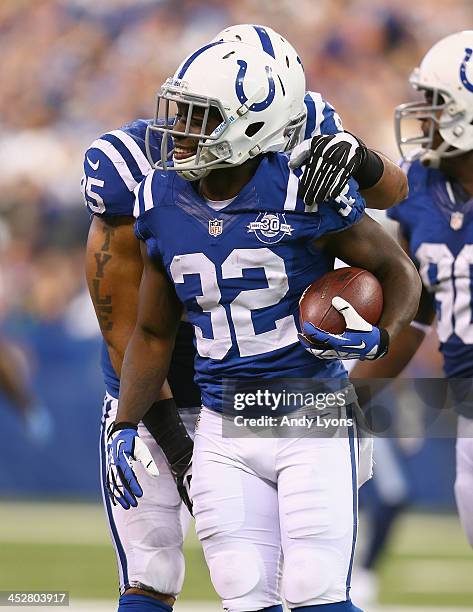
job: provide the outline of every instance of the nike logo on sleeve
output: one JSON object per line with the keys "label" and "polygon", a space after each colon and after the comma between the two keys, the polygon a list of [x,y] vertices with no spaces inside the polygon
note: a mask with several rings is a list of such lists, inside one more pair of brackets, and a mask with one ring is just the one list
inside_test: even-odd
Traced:
{"label": "nike logo on sleeve", "polygon": [[88,163],[94,171],[97,171],[99,167],[100,161],[100,159],[94,164],[87,155],[87,161]]}

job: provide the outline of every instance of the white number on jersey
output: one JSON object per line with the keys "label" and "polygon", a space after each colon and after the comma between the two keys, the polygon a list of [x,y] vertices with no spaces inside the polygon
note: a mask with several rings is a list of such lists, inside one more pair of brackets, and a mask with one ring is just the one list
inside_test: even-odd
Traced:
{"label": "white number on jersey", "polygon": [[225,309],[220,303],[221,294],[218,285],[216,269],[212,261],[202,253],[194,253],[174,257],[170,267],[171,274],[175,283],[185,283],[185,275],[199,274],[203,294],[195,297],[197,302],[204,312],[210,312],[211,325],[213,332],[213,339],[204,338],[202,331],[199,327],[195,326],[197,350],[202,357],[207,357],[218,360],[223,358],[231,347],[232,343],[229,325]]}
{"label": "white number on jersey", "polygon": [[91,211],[97,214],[103,214],[105,211],[105,205],[103,200],[101,196],[93,190],[94,187],[98,187],[103,188],[105,184],[103,180],[93,178],[84,176],[81,181],[81,186],[84,199],[89,206]]}
{"label": "white number on jersey", "polygon": [[[416,252],[416,257],[420,263],[420,274],[425,286],[433,291],[436,299],[440,305],[437,328],[440,341],[445,343],[453,332],[466,344],[473,344],[473,337],[471,279],[471,266],[473,266],[473,245],[465,245],[455,259],[448,246],[442,243],[423,243]],[[429,274],[431,263],[436,266],[435,278]]]}
{"label": "white number on jersey", "polygon": [[216,359],[223,359],[232,346],[231,329],[229,325],[233,324],[236,340],[241,357],[247,357],[273,351],[297,342],[297,330],[293,314],[274,321],[275,329],[255,334],[251,312],[278,304],[288,291],[289,287],[284,260],[266,247],[256,249],[234,249],[223,263],[221,269],[223,280],[243,277],[243,271],[251,269],[263,269],[269,287],[241,291],[230,304],[230,318],[220,301],[221,295],[218,285],[216,266],[202,253],[188,254],[174,257],[170,267],[171,274],[176,284],[185,282],[185,274],[199,274],[203,294],[195,298],[204,312],[209,312],[213,333],[213,339],[204,338],[201,328],[196,327],[196,336],[197,350],[201,356]]}

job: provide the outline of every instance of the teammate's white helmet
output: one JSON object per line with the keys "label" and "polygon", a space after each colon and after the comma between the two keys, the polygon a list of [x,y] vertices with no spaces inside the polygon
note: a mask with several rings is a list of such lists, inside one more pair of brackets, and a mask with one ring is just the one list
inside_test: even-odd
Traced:
{"label": "teammate's white helmet", "polygon": [[[401,154],[405,159],[409,158],[408,145],[414,145],[418,148],[414,155],[429,165],[438,166],[441,158],[457,156],[473,149],[473,61],[473,30],[456,33],[448,36],[436,43],[426,54],[419,67],[415,68],[410,77],[410,82],[415,89],[432,91],[432,103],[428,105],[418,102],[403,104],[397,107],[395,113],[395,121],[396,137]],[[430,123],[429,134],[412,137],[405,136],[405,122],[410,119],[428,119]],[[444,142],[434,149],[433,141],[435,130],[438,130]]]}
{"label": "teammate's white helmet", "polygon": [[[167,170],[177,170],[185,179],[194,180],[201,178],[214,169],[238,165],[259,154],[272,151],[283,151],[298,136],[305,119],[306,112],[304,103],[305,79],[301,79],[296,88],[288,81],[287,68],[265,51],[240,42],[216,41],[198,49],[183,61],[174,75],[165,82],[159,94],[155,121],[148,127],[148,132],[157,131],[163,134],[161,158],[156,167]],[[168,164],[168,140],[170,136],[192,137],[197,139],[196,155],[180,160],[173,157],[174,165]],[[171,106],[173,102],[188,105],[188,118],[185,132],[174,130]],[[190,124],[192,112],[197,106],[205,114],[199,134],[192,134]],[[206,134],[210,108],[218,109],[223,121],[210,134]],[[164,121],[160,121],[160,105],[164,105]]]}
{"label": "teammate's white helmet", "polygon": [[[280,34],[271,28],[266,26],[253,24],[238,24],[227,28],[217,34],[217,35],[211,42],[219,41],[230,42],[242,42],[262,50],[275,59],[285,75],[285,81],[286,87],[298,91],[306,86],[305,75],[302,62],[295,48]],[[298,141],[288,143],[287,150],[292,149],[298,142]],[[303,136],[302,131],[299,135]]]}

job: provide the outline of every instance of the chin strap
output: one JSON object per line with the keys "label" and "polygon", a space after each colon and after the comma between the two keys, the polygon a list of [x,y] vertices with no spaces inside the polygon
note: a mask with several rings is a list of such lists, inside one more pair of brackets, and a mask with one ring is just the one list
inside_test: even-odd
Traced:
{"label": "chin strap", "polygon": [[423,165],[434,169],[438,169],[440,164],[441,156],[434,150],[428,150],[420,156],[419,159]]}
{"label": "chin strap", "polygon": [[[188,181],[194,181],[199,180],[207,176],[211,172],[212,168],[188,169],[185,167],[189,162],[193,163],[195,161],[196,155],[190,157],[185,160],[180,161],[173,158],[173,162],[176,169],[177,174],[182,178]],[[180,166],[183,166],[183,169],[179,169]]]}
{"label": "chin strap", "polygon": [[449,146],[448,143],[443,142],[437,149],[429,149],[422,153],[419,158],[422,164],[429,167],[434,169],[438,169],[442,158],[442,153],[444,153]]}

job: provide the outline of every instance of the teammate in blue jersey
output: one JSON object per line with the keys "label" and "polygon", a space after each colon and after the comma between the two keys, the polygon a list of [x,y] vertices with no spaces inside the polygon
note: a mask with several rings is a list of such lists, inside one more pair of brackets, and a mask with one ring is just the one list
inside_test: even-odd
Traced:
{"label": "teammate in blue jersey", "polygon": [[[417,307],[420,284],[416,270],[398,246],[372,221],[363,215],[364,203],[351,177],[334,204],[308,206],[298,195],[300,170],[290,170],[287,155],[277,152],[296,141],[306,113],[304,105],[305,79],[300,61],[298,74],[291,74],[273,57],[246,44],[216,41],[193,52],[163,87],[159,99],[166,109],[164,123],[154,122],[148,134],[163,134],[160,169],[150,172],[137,190],[137,235],[141,238],[144,264],[137,323],[124,358],[117,419],[109,435],[108,469],[118,476],[112,495],[130,500],[141,490],[129,463],[139,436],[137,426],[165,379],[183,306],[196,331],[196,372],[203,403],[194,449],[195,473],[191,487],[197,526],[213,583],[227,610],[281,610],[280,579],[281,552],[285,560],[283,594],[293,610],[311,610],[321,605],[334,610],[355,610],[348,596],[356,530],[357,460],[353,424],[348,423],[340,439],[222,439],[222,408],[223,379],[325,378],[351,394],[339,356],[375,359],[386,353],[388,340],[411,319]],[[335,303],[349,324],[343,335],[325,335],[315,347],[308,341],[322,330],[303,329],[309,352],[298,342],[297,312],[299,296],[308,284],[332,268],[335,255],[374,272],[383,284],[385,305],[380,328],[369,325],[344,300]],[[174,145],[171,164],[167,161],[171,137]]]}
{"label": "teammate in blue jersey", "polygon": [[[181,587],[183,578],[182,535],[179,501],[172,478],[155,438],[162,437],[161,426],[156,422],[164,407],[167,415],[173,408],[172,400],[166,399],[148,412],[140,426],[140,434],[158,461],[161,478],[154,481],[138,466],[143,495],[138,507],[132,497],[133,529],[127,514],[120,504],[111,504],[106,491],[105,454],[107,428],[115,418],[119,386],[119,374],[124,351],[136,319],[136,306],[142,266],[139,244],[133,233],[134,189],[152,169],[146,156],[145,135],[151,120],[137,120],[119,129],[109,132],[92,143],[85,155],[84,166],[83,192],[89,211],[93,214],[87,249],[87,273],[90,290],[104,338],[102,353],[102,366],[107,393],[104,402],[100,443],[102,468],[101,473],[105,507],[111,535],[116,550],[120,581],[121,605],[130,605],[130,596],[145,598],[133,604],[142,610],[151,596],[171,604]],[[180,323],[168,379],[176,402],[190,432],[193,425],[192,412],[184,409],[200,403],[200,393],[192,381],[194,370],[193,330],[190,324]],[[298,57],[292,46],[281,36],[269,28],[244,24],[228,28],[218,34],[216,40],[243,41],[284,62],[289,74]],[[310,92],[305,96],[306,116],[303,137],[308,139],[322,135],[330,136],[343,130],[341,121],[334,109],[319,93]],[[371,206],[383,208],[389,205],[394,194],[401,194],[405,186],[404,175],[387,158],[383,158],[383,171],[373,186],[362,192]],[[154,161],[160,158],[161,135],[153,131],[149,142],[150,156]],[[172,537],[159,528],[163,521],[173,529]],[[349,209],[342,199],[335,207],[343,214]],[[295,165],[308,160],[307,151],[304,151]],[[167,554],[160,552],[164,546]]]}
{"label": "teammate in blue jersey", "polygon": [[[399,222],[401,240],[406,250],[418,266],[423,283],[423,292],[420,307],[414,321],[400,333],[391,347],[389,356],[378,364],[358,364],[353,373],[358,377],[393,377],[399,374],[414,356],[435,317],[446,378],[450,379],[453,392],[458,402],[457,473],[455,491],[460,518],[470,543],[473,547],[473,410],[471,402],[471,387],[473,376],[473,339],[471,277],[473,258],[473,72],[472,64],[473,31],[463,31],[446,37],[432,47],[410,77],[411,85],[425,94],[425,102],[414,102],[402,105],[396,109],[396,135],[404,160],[410,188],[409,198],[388,212],[389,216]],[[421,129],[418,136],[405,136],[405,123],[410,120],[418,120]],[[409,157],[409,146],[415,146],[418,150]]]}
{"label": "teammate in blue jersey", "polygon": [[[180,412],[189,432],[193,431],[195,416],[189,408],[200,405],[200,393],[193,382],[193,331],[189,323],[181,323],[169,378],[175,401],[168,388],[155,397],[140,427],[140,433],[153,456],[160,474],[159,479],[153,479],[140,465],[135,468],[140,475],[143,492],[142,504],[131,521],[127,511],[128,506],[109,498],[105,471],[106,431],[115,418],[119,392],[119,377],[124,351],[136,319],[136,308],[142,265],[138,242],[133,233],[133,189],[151,168],[144,153],[144,135],[148,121],[137,121],[123,128],[106,134],[92,143],[85,156],[83,187],[87,205],[93,215],[87,246],[87,277],[91,294],[104,339],[102,351],[102,366],[106,389],[100,435],[101,478],[104,505],[116,554],[119,573],[120,609],[144,611],[162,603],[171,606],[182,587],[184,576],[183,538],[191,515],[183,510],[174,479],[187,468],[192,452],[192,442],[175,417],[175,403],[186,411]],[[180,427],[180,435],[165,438],[169,428]],[[168,423],[163,428],[163,415]]]}

